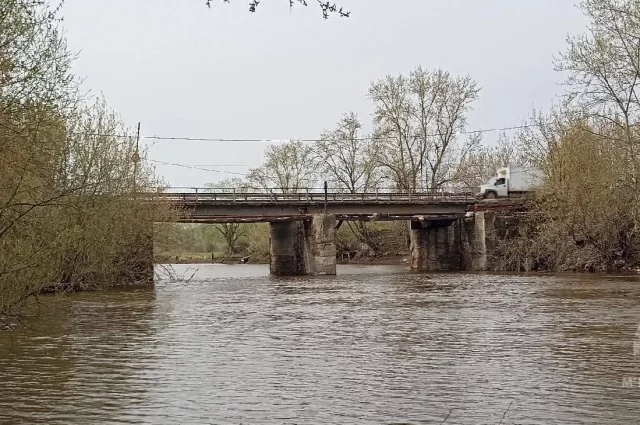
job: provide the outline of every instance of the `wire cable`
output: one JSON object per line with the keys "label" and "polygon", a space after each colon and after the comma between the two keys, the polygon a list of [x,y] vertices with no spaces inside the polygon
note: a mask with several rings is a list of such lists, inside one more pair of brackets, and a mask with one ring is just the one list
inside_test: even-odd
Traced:
{"label": "wire cable", "polygon": [[233,175],[246,176],[246,173],[234,172],[228,171],[206,168],[195,166],[184,164],[167,162],[151,159],[147,159],[147,161],[158,164],[178,167],[191,169],[210,172],[229,174]]}
{"label": "wire cable", "polygon": [[[154,136],[141,136],[140,140],[171,141],[182,141],[236,143],[246,142],[275,143],[279,143],[291,141],[308,142],[318,142],[327,141],[327,139],[318,138],[306,139],[298,139],[294,138],[288,139],[262,139],[240,138],[211,138],[207,137],[169,136]],[[509,131],[532,128],[553,124],[553,122],[546,122],[544,123],[530,124],[514,126],[489,128],[474,130],[466,130],[458,132],[458,134],[480,134],[492,132]],[[135,136],[124,134],[75,133],[74,133],[72,134],[96,137],[105,137],[126,138],[135,139]],[[386,136],[384,137],[362,137],[351,139],[360,141],[371,140],[396,140],[398,137]],[[441,133],[432,133],[425,136],[432,137],[441,136]],[[154,142],[151,146],[155,145]]]}
{"label": "wire cable", "polygon": [[[258,142],[273,143],[293,141],[306,142],[318,142],[327,141],[327,139],[242,139],[210,138],[182,137],[145,136],[141,138],[143,139],[162,141],[182,141],[215,142]],[[460,131],[458,134],[481,134],[490,132],[509,131],[529,128],[552,124],[553,123],[540,123],[538,124],[532,124],[513,126]],[[358,141],[371,140],[396,140],[397,137],[386,136],[384,137],[364,137],[349,139]],[[432,137],[441,136],[441,133],[427,134],[427,137]]]}

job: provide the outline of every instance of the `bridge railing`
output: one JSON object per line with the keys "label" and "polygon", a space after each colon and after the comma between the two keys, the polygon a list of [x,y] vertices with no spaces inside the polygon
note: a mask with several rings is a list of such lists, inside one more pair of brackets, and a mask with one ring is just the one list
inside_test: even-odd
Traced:
{"label": "bridge railing", "polygon": [[333,203],[337,202],[388,201],[456,201],[460,202],[473,200],[473,194],[471,188],[451,187],[432,189],[422,189],[418,191],[399,191],[393,188],[381,188],[371,191],[353,193],[347,190],[331,188],[327,190],[326,195],[324,188],[271,189],[249,187],[229,188],[169,187],[167,188],[159,188],[154,192],[154,196],[171,200],[186,202],[212,201],[253,203],[260,202],[302,202],[315,203],[329,201]]}

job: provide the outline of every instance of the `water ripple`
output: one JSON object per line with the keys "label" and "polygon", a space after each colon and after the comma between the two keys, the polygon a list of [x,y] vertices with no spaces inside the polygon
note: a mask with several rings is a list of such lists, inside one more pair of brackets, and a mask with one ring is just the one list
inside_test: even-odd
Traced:
{"label": "water ripple", "polygon": [[640,377],[633,345],[640,314],[640,287],[635,277],[443,275],[414,274],[394,267],[342,268],[338,277],[274,279],[263,266],[204,266],[185,284],[161,279],[154,288],[94,294],[76,294],[57,300],[55,306],[46,310],[34,330],[0,336],[0,423],[15,424],[195,424],[350,423],[357,424],[441,423],[448,414],[446,424],[497,424],[512,401],[503,424],[637,424],[640,388],[638,380],[630,381],[635,388],[623,388],[623,379]]}

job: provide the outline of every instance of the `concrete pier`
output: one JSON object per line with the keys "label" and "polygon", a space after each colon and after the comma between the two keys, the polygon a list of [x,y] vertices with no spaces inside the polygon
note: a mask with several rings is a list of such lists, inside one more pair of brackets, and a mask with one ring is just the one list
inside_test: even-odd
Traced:
{"label": "concrete pier", "polygon": [[435,220],[422,222],[416,221],[411,221],[411,266],[413,270],[422,271],[487,271],[494,270],[499,267],[500,257],[503,253],[505,243],[520,233],[521,218],[513,214],[501,215],[494,212],[477,212],[468,217],[454,220]]}
{"label": "concrete pier", "polygon": [[[472,219],[465,220],[465,235],[468,239],[463,242],[466,246],[465,251],[466,260],[465,269],[473,271],[487,271],[500,269],[504,254],[508,256],[508,242],[527,230],[524,227],[523,216],[516,213],[500,214],[490,211],[485,212],[476,212]],[[529,271],[529,264],[522,264],[521,269]]]}
{"label": "concrete pier", "polygon": [[287,221],[285,222],[274,222],[270,223],[270,274],[277,276],[296,276],[305,274],[304,257],[304,231],[302,222],[294,221]]}
{"label": "concrete pier", "polygon": [[493,251],[494,239],[493,237],[495,233],[494,227],[495,223],[495,214],[483,212],[475,213],[471,228],[468,231],[469,234],[471,266],[471,271],[484,271],[490,269],[489,258],[489,253]]}
{"label": "concrete pier", "polygon": [[275,222],[270,223],[270,273],[275,276],[328,275],[336,275],[336,248],[335,244],[336,230],[336,220],[334,215],[317,214],[307,221],[297,221]]}
{"label": "concrete pier", "polygon": [[411,245],[411,269],[418,271],[461,271],[463,266],[461,246],[461,224],[459,220],[436,220],[427,222],[412,221],[410,229]]}

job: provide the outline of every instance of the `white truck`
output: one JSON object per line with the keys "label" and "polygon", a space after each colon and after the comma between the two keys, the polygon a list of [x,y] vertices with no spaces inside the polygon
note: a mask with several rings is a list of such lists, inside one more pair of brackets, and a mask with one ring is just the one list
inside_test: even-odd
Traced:
{"label": "white truck", "polygon": [[491,178],[488,182],[480,187],[477,196],[483,199],[492,199],[510,197],[526,196],[528,192],[532,191],[541,186],[544,180],[544,175],[541,169],[533,167],[526,167],[506,166],[508,167],[498,169],[495,176]]}

